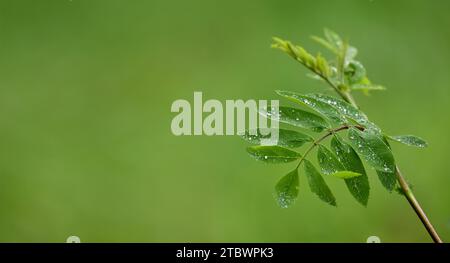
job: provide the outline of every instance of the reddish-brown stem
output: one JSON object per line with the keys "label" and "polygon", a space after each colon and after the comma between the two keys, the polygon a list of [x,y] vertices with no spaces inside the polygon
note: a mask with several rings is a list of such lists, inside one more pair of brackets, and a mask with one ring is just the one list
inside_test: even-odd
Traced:
{"label": "reddish-brown stem", "polygon": [[404,194],[411,206],[413,208],[435,243],[443,243],[437,232],[430,221],[418,202],[411,190],[408,184],[402,175],[397,165],[396,169],[396,173],[397,179]]}

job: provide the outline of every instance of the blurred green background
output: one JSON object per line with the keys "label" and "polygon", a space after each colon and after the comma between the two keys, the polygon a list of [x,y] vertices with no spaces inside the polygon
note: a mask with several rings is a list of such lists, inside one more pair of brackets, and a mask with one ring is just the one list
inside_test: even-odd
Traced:
{"label": "blurred green background", "polygon": [[378,0],[253,1],[70,0],[1,0],[0,8],[0,242],[64,242],[69,235],[78,235],[82,242],[363,242],[371,235],[379,236],[383,242],[429,242],[430,238],[404,198],[384,190],[372,170],[369,174],[371,195],[367,209],[353,200],[343,183],[337,180],[327,179],[338,200],[338,209],[322,202],[309,191],[304,176],[300,181],[300,198],[290,210],[278,208],[272,194],[274,183],[294,165],[269,166],[256,162],[246,154],[244,141],[234,136],[173,136],[169,125],[175,114],[170,112],[172,101],[182,98],[193,102],[193,91],[203,91],[205,99],[276,99],[275,89],[297,90],[301,92],[322,91],[324,85],[306,77],[304,69],[282,53],[269,48],[272,35],[287,38],[318,51],[309,36],[329,27],[349,39],[360,51],[359,59],[365,64],[372,80],[387,87],[387,91],[356,98],[373,121],[392,134],[416,134],[428,140],[430,147],[422,150],[395,144],[396,160],[414,187],[416,195],[444,240],[450,240],[450,177],[448,173],[450,93],[450,1],[402,1]]}

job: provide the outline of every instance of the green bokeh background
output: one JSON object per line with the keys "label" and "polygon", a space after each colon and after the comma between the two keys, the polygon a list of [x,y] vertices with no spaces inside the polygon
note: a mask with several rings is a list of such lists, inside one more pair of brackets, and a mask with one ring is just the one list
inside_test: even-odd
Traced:
{"label": "green bokeh background", "polygon": [[294,165],[268,166],[254,161],[245,152],[246,143],[236,136],[173,136],[170,130],[172,101],[181,98],[193,101],[193,91],[203,91],[205,99],[276,99],[275,88],[305,92],[323,90],[322,84],[305,77],[305,70],[285,55],[269,48],[272,35],[284,37],[317,51],[309,36],[329,27],[347,37],[360,51],[359,57],[368,69],[371,79],[389,89],[369,96],[355,95],[365,112],[389,134],[416,134],[426,139],[431,147],[421,150],[400,145],[394,145],[397,162],[414,186],[416,195],[444,240],[450,240],[450,177],[448,173],[450,93],[450,2],[441,0],[402,1],[380,0],[328,1],[213,1],[39,0],[1,0],[0,6],[0,242],[64,242],[69,235],[78,235],[83,242],[365,242],[368,236],[377,235],[384,242],[429,242],[430,238],[404,198],[384,190],[372,170],[369,174],[372,189],[368,207],[364,208],[352,199],[343,183],[331,178],[327,180],[337,197],[338,209],[320,201],[309,191],[304,176],[300,181],[300,198],[290,210],[278,208],[272,196],[274,183]]}

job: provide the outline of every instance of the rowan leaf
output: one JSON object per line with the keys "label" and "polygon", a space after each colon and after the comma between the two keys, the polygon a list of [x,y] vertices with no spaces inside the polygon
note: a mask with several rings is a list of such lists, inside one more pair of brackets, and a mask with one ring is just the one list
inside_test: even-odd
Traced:
{"label": "rowan leaf", "polygon": [[318,148],[317,155],[319,165],[321,168],[322,173],[329,175],[340,171],[344,171],[346,169],[343,165],[333,153],[324,146],[319,144]]}
{"label": "rowan leaf", "polygon": [[392,171],[388,172],[378,171],[378,170],[376,171],[379,179],[383,186],[390,192],[392,192],[395,188],[397,184],[397,180],[396,177],[395,172]]}
{"label": "rowan leaf", "polygon": [[[313,141],[312,137],[306,134],[291,130],[283,129],[278,129],[278,137],[276,141],[272,141],[274,143],[269,145],[277,145],[290,148],[296,148],[301,146],[307,142]],[[261,145],[264,139],[265,140],[270,142],[271,134],[265,133],[260,129],[254,131],[246,131],[241,137],[250,143],[257,145]]]}
{"label": "rowan leaf", "polygon": [[354,172],[362,175],[357,177],[346,179],[345,182],[348,189],[354,198],[360,203],[365,206],[367,206],[370,191],[370,187],[367,175],[363,164],[360,158],[354,149],[347,143],[335,135],[331,141],[331,149],[345,168],[346,170]]}
{"label": "rowan leaf", "polygon": [[283,123],[289,124],[298,127],[310,130],[316,132],[320,132],[325,129],[330,127],[328,123],[321,117],[316,114],[299,109],[288,107],[279,106],[277,111],[273,108],[266,110],[261,110],[260,114],[265,117]]}
{"label": "rowan leaf", "polygon": [[352,127],[349,131],[349,138],[355,149],[368,163],[378,171],[387,172],[395,172],[395,163],[393,155],[389,147],[382,140],[379,135],[369,130],[361,131],[357,129]]}
{"label": "rowan leaf", "polygon": [[400,135],[398,136],[387,136],[387,138],[394,141],[399,142],[406,145],[413,146],[421,148],[424,148],[428,146],[427,142],[421,138],[413,135]]}
{"label": "rowan leaf", "polygon": [[300,94],[294,92],[288,91],[276,90],[277,94],[286,98],[301,105],[306,106],[319,113],[328,119],[336,123],[342,124],[346,122],[346,118],[336,109],[329,104],[311,97]]}
{"label": "rowan leaf", "polygon": [[294,161],[300,158],[301,156],[299,153],[279,146],[251,146],[247,148],[247,152],[253,157],[257,160],[262,161],[268,163],[274,163],[272,164],[281,163],[285,163]]}
{"label": "rowan leaf", "polygon": [[299,182],[298,169],[296,169],[281,178],[276,185],[275,188],[276,199],[279,206],[283,208],[287,208],[293,204],[298,197],[299,187]]}
{"label": "rowan leaf", "polygon": [[365,114],[350,104],[342,100],[328,95],[320,94],[306,94],[307,97],[315,99],[320,102],[325,103],[332,107],[338,112],[342,115],[353,120],[359,124],[365,127],[375,130],[379,132],[380,130],[374,123],[370,122]]}
{"label": "rowan leaf", "polygon": [[321,200],[331,205],[336,206],[336,201],[334,196],[321,175],[313,165],[311,162],[305,159],[304,162],[304,168],[305,172],[311,191],[317,195]]}

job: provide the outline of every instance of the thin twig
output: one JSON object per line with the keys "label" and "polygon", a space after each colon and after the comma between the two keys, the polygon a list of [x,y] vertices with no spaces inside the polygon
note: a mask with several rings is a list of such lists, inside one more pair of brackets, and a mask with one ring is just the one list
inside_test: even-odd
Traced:
{"label": "thin twig", "polygon": [[[442,239],[439,236],[437,232],[430,221],[417,200],[414,195],[408,184],[402,175],[398,166],[397,165],[395,173],[400,186],[406,198],[411,206],[415,211],[420,220],[427,230],[429,234],[435,243],[443,243]],[[351,94],[347,92],[345,97],[340,94],[342,98],[355,107],[357,106]]]}
{"label": "thin twig", "polygon": [[437,232],[430,221],[418,202],[411,190],[408,184],[402,175],[397,165],[396,168],[396,175],[399,183],[405,196],[413,209],[414,209],[417,215],[420,219],[430,235],[435,243],[443,243]]}

